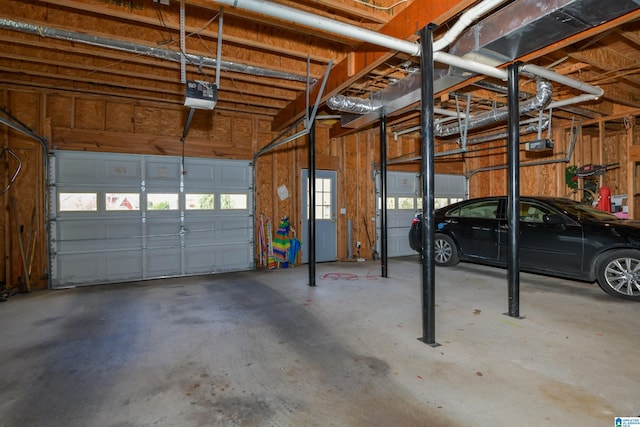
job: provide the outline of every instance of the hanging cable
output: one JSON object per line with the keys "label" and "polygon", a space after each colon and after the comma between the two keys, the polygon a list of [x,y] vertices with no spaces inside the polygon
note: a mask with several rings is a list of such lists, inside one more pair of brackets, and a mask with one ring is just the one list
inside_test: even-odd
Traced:
{"label": "hanging cable", "polygon": [[5,152],[12,156],[18,162],[18,166],[10,179],[8,185],[4,189],[0,190],[0,194],[6,193],[11,187],[15,181],[22,167],[22,163],[19,157],[8,147],[4,147],[0,153],[0,160],[3,157]]}

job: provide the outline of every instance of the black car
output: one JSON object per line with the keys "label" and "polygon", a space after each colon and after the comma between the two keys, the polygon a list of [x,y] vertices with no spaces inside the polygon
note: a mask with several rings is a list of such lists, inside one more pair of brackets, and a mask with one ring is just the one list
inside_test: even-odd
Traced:
{"label": "black car", "polygon": [[[545,197],[528,197],[520,196],[520,268],[524,271],[591,282],[597,281],[600,287],[610,295],[632,300],[640,300],[640,221],[620,219],[612,214],[569,199]],[[507,267],[508,244],[507,196],[470,199],[435,210],[435,234],[434,249],[436,266],[452,266],[462,260],[503,267]],[[414,219],[409,234],[410,248],[422,253],[421,239],[422,215],[418,214]]]}

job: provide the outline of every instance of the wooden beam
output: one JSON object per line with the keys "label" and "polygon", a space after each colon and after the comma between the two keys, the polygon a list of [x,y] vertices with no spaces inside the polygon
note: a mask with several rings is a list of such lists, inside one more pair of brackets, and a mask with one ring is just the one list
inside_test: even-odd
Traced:
{"label": "wooden beam", "polygon": [[632,162],[640,162],[640,145],[630,145],[628,146],[629,150],[629,161]]}
{"label": "wooden beam", "polygon": [[636,195],[640,191],[640,187],[637,182],[637,174],[638,164],[640,164],[640,145],[636,145],[636,116],[628,116],[628,124],[627,139],[626,143],[628,151],[627,154],[627,196],[628,218],[633,219],[637,219],[636,202]]}

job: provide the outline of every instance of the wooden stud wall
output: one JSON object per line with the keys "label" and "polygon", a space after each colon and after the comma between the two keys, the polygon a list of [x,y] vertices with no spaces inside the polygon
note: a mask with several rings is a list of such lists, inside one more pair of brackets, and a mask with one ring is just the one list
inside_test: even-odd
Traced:
{"label": "wooden stud wall", "polygon": [[[17,155],[22,164],[20,172],[11,188],[2,195],[3,221],[0,228],[3,244],[1,271],[2,279],[9,288],[15,286],[20,282],[25,284],[25,276],[22,266],[31,264],[30,286],[34,289],[46,286],[47,259],[46,254],[46,233],[44,225],[44,218],[46,205],[44,195],[44,149],[39,142],[3,126],[0,133],[1,145],[10,149]],[[31,108],[40,102],[40,96],[34,92],[11,91],[2,90],[0,94],[1,104],[23,123],[32,129],[37,130],[43,126],[38,109]],[[18,165],[16,161],[5,153],[1,164],[3,188],[9,183],[9,179]],[[18,238],[20,233],[24,245],[25,259],[22,259]],[[35,245],[30,249],[26,246],[30,236]],[[15,200],[17,219],[14,214],[13,205]]]}
{"label": "wooden stud wall", "polygon": [[[111,97],[96,97],[60,92],[31,92],[6,88],[0,92],[2,104],[20,120],[48,139],[49,149],[181,156],[197,157],[253,160],[254,153],[272,141],[276,135],[271,131],[271,122],[248,114],[196,111],[184,147],[180,141],[187,115],[185,107]],[[338,172],[338,212],[345,207],[346,215],[338,214],[338,259],[347,257],[346,238],[347,218],[353,221],[354,240],[364,242],[360,251],[361,257],[372,257],[364,226],[365,217],[372,240],[374,229],[374,167],[379,161],[379,139],[377,130],[371,130],[339,138],[329,138],[329,127],[317,126],[316,168]],[[13,218],[9,208],[10,196],[19,194],[19,214],[22,224],[35,206],[37,214],[38,241],[32,276],[34,289],[46,287],[47,261],[46,255],[44,165],[43,151],[38,143],[3,126],[0,133],[3,145],[13,148],[23,161],[23,169],[13,188],[3,196],[4,220],[0,232],[4,243],[1,269],[4,280],[9,286],[15,286],[20,271],[16,236],[12,230]],[[268,215],[276,225],[280,217],[288,215],[299,238],[301,231],[301,170],[308,167],[307,137],[302,137],[262,156],[256,161],[255,176],[256,214]],[[420,141],[408,136],[390,145],[390,156],[416,151]],[[281,201],[276,192],[280,185],[285,185],[291,196]],[[2,165],[4,182],[8,179],[11,168],[6,159]],[[394,170],[418,170],[417,164],[390,167]],[[446,170],[456,169],[447,164]]]}
{"label": "wooden stud wall", "polygon": [[[184,151],[185,156],[253,160],[254,153],[274,139],[270,121],[247,114],[197,110],[184,146],[180,142],[187,114],[185,107],[110,97],[94,97],[56,91],[47,92],[25,91],[18,88],[5,88],[0,91],[0,102],[12,114],[40,135],[46,136],[52,149],[181,156]],[[348,219],[353,222],[353,240],[363,242],[358,256],[370,258],[374,227],[375,200],[374,173],[379,166],[379,130],[375,128],[337,138],[330,138],[329,127],[318,125],[316,129],[316,165],[318,169],[337,171],[338,180],[338,210],[337,225],[338,259],[347,257],[346,237]],[[615,194],[631,193],[630,213],[640,211],[637,179],[640,161],[639,132],[634,116],[630,115],[621,127],[621,117],[612,117],[583,123],[573,155],[569,162],[521,168],[521,194],[566,195],[569,190],[564,181],[565,166],[619,162],[620,166],[607,172],[603,179]],[[24,163],[14,187],[2,195],[3,217],[0,233],[3,243],[0,273],[8,286],[15,286],[20,275],[20,261],[14,217],[10,208],[11,197],[18,198],[19,225],[28,226],[32,210],[36,211],[37,242],[31,278],[34,288],[45,288],[47,269],[45,224],[44,154],[39,143],[4,126],[0,130],[1,143],[15,151]],[[301,234],[301,170],[308,167],[307,137],[302,137],[260,157],[255,164],[255,212],[270,217],[276,226],[281,216],[288,215],[299,238]],[[489,144],[494,150],[438,159],[436,173],[468,173],[478,169],[506,164],[505,141],[497,141]],[[507,189],[507,171],[503,169],[474,174],[470,182],[470,197],[505,193]],[[569,146],[569,128],[557,127],[552,135],[557,145],[552,158],[540,153],[522,153],[521,163],[565,157]],[[388,136],[388,159],[419,154],[420,140],[414,135],[404,135],[396,141]],[[0,164],[2,181],[6,183],[12,170],[12,161],[5,156]],[[389,170],[420,171],[418,162],[390,166]],[[284,184],[290,193],[288,198],[280,200],[276,189]]]}

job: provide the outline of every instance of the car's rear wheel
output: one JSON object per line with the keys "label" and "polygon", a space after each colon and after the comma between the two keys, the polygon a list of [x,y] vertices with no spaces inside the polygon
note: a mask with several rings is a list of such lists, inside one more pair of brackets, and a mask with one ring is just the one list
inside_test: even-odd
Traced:
{"label": "car's rear wheel", "polygon": [[435,237],[434,250],[435,264],[442,266],[451,266],[456,265],[459,261],[457,246],[456,245],[452,238],[444,234],[436,234]]}
{"label": "car's rear wheel", "polygon": [[640,300],[640,251],[630,250],[617,250],[605,255],[597,264],[597,280],[600,287],[608,294],[614,296],[632,300]]}

